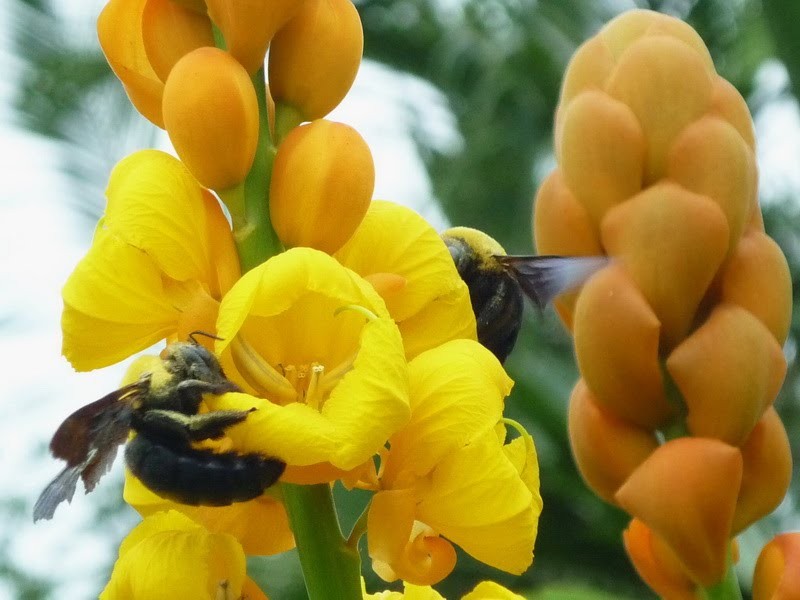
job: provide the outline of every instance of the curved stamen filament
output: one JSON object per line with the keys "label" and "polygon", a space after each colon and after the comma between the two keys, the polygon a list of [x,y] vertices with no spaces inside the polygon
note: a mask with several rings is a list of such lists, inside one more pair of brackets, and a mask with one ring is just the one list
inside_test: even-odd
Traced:
{"label": "curved stamen filament", "polygon": [[236,336],[231,343],[231,355],[237,368],[248,384],[256,390],[263,397],[282,404],[296,400],[297,394],[295,387],[265,360],[240,336]]}

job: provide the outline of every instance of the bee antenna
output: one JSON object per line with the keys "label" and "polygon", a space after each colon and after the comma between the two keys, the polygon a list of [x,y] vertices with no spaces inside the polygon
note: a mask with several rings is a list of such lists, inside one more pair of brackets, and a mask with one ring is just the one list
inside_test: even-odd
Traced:
{"label": "bee antenna", "polygon": [[188,336],[192,343],[199,346],[199,343],[195,337],[200,335],[216,340],[220,341],[225,339],[210,333],[200,330],[196,330],[191,332]]}

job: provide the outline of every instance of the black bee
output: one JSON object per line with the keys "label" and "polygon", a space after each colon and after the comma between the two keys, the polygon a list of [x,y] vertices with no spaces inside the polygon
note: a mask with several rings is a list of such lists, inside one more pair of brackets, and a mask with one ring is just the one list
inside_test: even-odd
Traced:
{"label": "black bee", "polygon": [[250,411],[219,411],[197,414],[203,394],[220,394],[241,390],[226,378],[216,357],[190,336],[192,341],[172,343],[163,351],[158,368],[141,375],[139,379],[74,412],[60,426],[52,438],[49,448],[55,457],[65,460],[67,465],[42,493],[34,506],[33,520],[51,519],[57,506],[64,500],[71,501],[79,477],[83,481],[86,493],[92,491],[100,479],[111,468],[118,446],[126,442],[130,429],[137,433],[125,447],[125,461],[133,474],[158,495],[184,504],[222,506],[255,498],[276,482],[284,471],[285,462],[257,454],[219,453],[192,448],[192,443],[222,437],[227,428],[245,420]]}
{"label": "black bee", "polygon": [[459,274],[469,289],[472,307],[476,318],[478,339],[487,348],[503,363],[514,347],[522,322],[524,296],[528,297],[539,309],[543,309],[553,298],[582,284],[596,271],[606,265],[609,259],[605,256],[583,257],[549,256],[507,256],[501,246],[493,239],[481,231],[464,227],[457,227],[443,232],[442,237],[452,256]]}

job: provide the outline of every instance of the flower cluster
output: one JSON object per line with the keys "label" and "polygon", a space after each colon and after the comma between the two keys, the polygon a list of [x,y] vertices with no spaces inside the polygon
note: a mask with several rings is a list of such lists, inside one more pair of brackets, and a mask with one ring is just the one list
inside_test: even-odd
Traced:
{"label": "flower cluster", "polygon": [[[287,464],[280,486],[251,501],[220,507],[188,506],[161,498],[127,473],[124,498],[146,518],[125,540],[104,598],[261,598],[264,594],[245,576],[245,555],[276,554],[301,544],[288,498],[294,486],[328,486],[336,481],[375,493],[347,545],[354,547],[365,531],[374,570],[383,578],[425,587],[444,579],[455,566],[454,544],[485,563],[518,575],[530,566],[541,507],[537,459],[532,439],[518,424],[503,418],[504,401],[513,384],[495,357],[478,343],[469,293],[439,235],[417,213],[390,202],[372,201],[374,169],[369,148],[353,127],[322,119],[346,95],[359,66],[363,39],[358,14],[350,0],[231,1],[110,0],[97,23],[103,50],[137,110],[168,133],[179,158],[154,150],[137,151],[114,167],[107,190],[108,204],[92,244],[64,287],[63,352],[78,371],[111,365],[160,341],[185,340],[192,331],[205,332],[227,375],[243,392],[205,398],[200,411],[249,411],[246,421],[201,444],[208,450],[264,454]],[[134,363],[127,377],[136,379],[154,359],[145,356]],[[468,597],[496,597],[487,585]],[[227,206],[232,227],[218,198]]]}
{"label": "flower cluster", "polygon": [[732,85],[716,74],[709,52],[693,28],[676,19],[640,9],[620,15],[578,49],[565,74],[556,118],[555,141],[558,164],[537,194],[534,218],[536,245],[541,254],[608,255],[613,260],[578,292],[560,298],[558,312],[573,335],[581,375],[570,400],[569,427],[572,450],[585,481],[600,497],[623,508],[634,518],[624,537],[627,551],[643,579],[666,598],[693,598],[697,586],[709,587],[724,578],[731,537],[778,506],[788,487],[791,461],[786,433],[772,405],[785,375],[786,363],[781,348],[788,331],[791,307],[791,285],[787,264],[778,246],[765,235],[757,200],[753,128],[746,104]]}

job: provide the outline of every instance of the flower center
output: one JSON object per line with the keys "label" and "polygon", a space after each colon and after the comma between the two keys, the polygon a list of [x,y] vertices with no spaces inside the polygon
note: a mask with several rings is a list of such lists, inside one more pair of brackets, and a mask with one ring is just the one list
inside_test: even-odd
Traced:
{"label": "flower center", "polygon": [[329,369],[322,363],[315,361],[303,364],[280,363],[275,368],[257,352],[240,333],[231,343],[232,358],[241,375],[260,396],[282,405],[294,402],[303,402],[319,411],[336,385],[352,368],[357,355],[357,351],[334,367]]}

